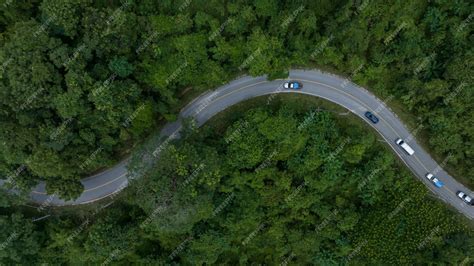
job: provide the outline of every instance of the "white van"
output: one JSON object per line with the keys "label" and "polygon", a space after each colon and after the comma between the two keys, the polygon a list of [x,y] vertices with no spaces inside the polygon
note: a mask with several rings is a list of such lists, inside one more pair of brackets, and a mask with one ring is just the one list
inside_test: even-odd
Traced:
{"label": "white van", "polygon": [[400,138],[399,138],[394,142],[398,145],[403,148],[403,149],[408,155],[412,155],[414,154],[414,150]]}

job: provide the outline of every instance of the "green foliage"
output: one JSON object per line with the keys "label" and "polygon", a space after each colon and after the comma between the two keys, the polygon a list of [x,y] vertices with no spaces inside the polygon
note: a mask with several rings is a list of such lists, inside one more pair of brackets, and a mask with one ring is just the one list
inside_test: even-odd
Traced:
{"label": "green foliage", "polygon": [[48,183],[46,187],[46,192],[50,195],[56,195],[60,198],[64,199],[65,200],[72,200],[77,198],[82,194],[83,190],[83,186],[79,181],[75,180],[59,180],[61,181],[51,182],[53,183]]}
{"label": "green foliage", "polygon": [[[160,162],[145,172],[143,178],[135,180],[122,196],[107,204],[98,203],[80,211],[76,208],[61,214],[50,210],[52,215],[43,220],[33,222],[13,209],[22,203],[9,197],[2,198],[0,236],[7,241],[0,253],[0,261],[5,264],[19,263],[38,264],[181,264],[185,265],[224,264],[280,264],[286,261],[299,265],[312,264],[336,265],[341,264],[383,264],[387,261],[405,265],[413,264],[462,263],[474,250],[474,235],[468,222],[433,198],[427,189],[410,175],[385,146],[375,140],[375,134],[362,122],[334,111],[312,107],[321,100],[286,95],[276,97],[269,106],[264,96],[234,107],[202,127],[197,129],[191,121],[187,121],[181,140],[171,142],[160,155]],[[68,192],[75,185],[66,184],[62,187],[47,189]],[[15,241],[8,242],[11,232],[16,232]],[[241,106],[255,106],[247,111],[240,111]]]}
{"label": "green foliage", "polygon": [[[0,6],[0,173],[8,177],[20,167],[26,167],[14,180],[17,188],[27,190],[40,180],[46,181],[47,190],[66,199],[77,198],[83,190],[79,180],[97,169],[111,165],[122,152],[147,135],[159,119],[174,120],[183,103],[183,92],[195,94],[222,84],[243,73],[283,77],[291,66],[320,67],[346,74],[384,99],[390,98],[399,113],[414,128],[424,125],[417,136],[433,153],[439,162],[448,157],[447,166],[464,184],[473,185],[473,91],[472,2],[466,1],[282,1],[114,1],[5,1]],[[308,115],[294,104],[273,109],[263,107],[246,112],[220,130],[206,128],[187,134],[184,141],[170,146],[161,163],[131,190],[124,201],[112,211],[98,214],[83,229],[80,217],[57,217],[34,224],[24,215],[12,210],[20,203],[2,196],[1,244],[17,231],[16,240],[0,250],[2,264],[99,264],[108,261],[126,264],[204,263],[227,264],[278,264],[288,258],[289,263],[329,265],[340,264],[443,264],[461,263],[474,252],[472,231],[428,195],[423,187],[409,176],[364,128],[341,123],[329,112],[317,112],[303,130],[298,127]],[[79,168],[97,149],[101,151],[92,162]],[[81,228],[74,241],[66,240]],[[392,214],[405,199],[410,200]]]}
{"label": "green foliage", "polygon": [[[179,4],[148,1],[28,1],[6,1],[0,7],[1,49],[0,116],[1,170],[25,164],[30,171],[24,190],[39,179],[51,183],[81,178],[116,161],[116,154],[120,154],[149,133],[158,119],[173,121],[183,104],[183,91],[193,94],[216,87],[244,72],[253,75],[267,74],[270,79],[285,77],[290,66],[318,66],[349,74],[354,81],[371,89],[383,99],[390,99],[398,109],[403,109],[412,114],[406,122],[417,125],[421,121],[423,127],[416,137],[429,147],[439,162],[448,157],[447,168],[458,178],[469,185],[472,181],[472,119],[472,47],[469,42],[471,31],[469,16],[473,6],[464,0],[454,3],[417,1],[400,3],[329,1],[278,2],[264,1],[225,3],[217,1],[183,1]],[[361,161],[362,147],[352,143],[345,157],[354,163]],[[249,148],[237,157],[251,165],[262,156]],[[100,156],[86,168],[77,168],[77,160],[84,161],[99,148],[104,149]],[[290,146],[281,144],[282,154],[291,151]],[[134,113],[143,103],[147,108]]]}
{"label": "green foliage", "polygon": [[31,220],[18,213],[14,213],[9,216],[0,215],[0,238],[2,242],[0,252],[0,262],[7,264],[31,264],[38,259],[36,257],[40,249],[40,241],[41,233],[35,230],[35,227]]}
{"label": "green foliage", "polygon": [[119,58],[116,57],[111,60],[108,66],[111,71],[119,76],[119,77],[124,78],[128,76],[133,72],[134,68],[130,63],[128,63],[127,59],[123,57],[119,57]]}
{"label": "green foliage", "polygon": [[[161,244],[171,255],[175,249],[180,251],[170,260],[185,264],[280,263],[292,254],[292,261],[298,264],[319,263],[360,263],[379,264],[389,260],[401,264],[426,263],[444,260],[451,238],[470,230],[467,225],[459,221],[457,215],[445,209],[444,205],[432,199],[425,187],[404,170],[400,171],[401,167],[387,149],[377,143],[373,134],[367,134],[367,127],[351,122],[351,117],[337,122],[335,115],[327,111],[312,112],[296,111],[292,108],[298,102],[287,98],[288,103],[277,108],[259,107],[240,114],[228,127],[217,131],[212,125],[184,135],[184,139],[166,149],[159,164],[133,188],[128,200],[130,204],[137,205],[155,219],[146,226],[147,235]],[[454,246],[470,243],[459,252],[449,252],[450,260],[461,262],[472,249],[472,233]],[[288,148],[285,142],[293,142]],[[153,215],[159,207],[159,214]],[[259,106],[257,98],[254,106]],[[210,186],[208,179],[214,181]]]}
{"label": "green foliage", "polygon": [[77,33],[79,26],[81,9],[85,7],[91,1],[85,0],[75,1],[69,0],[60,2],[52,0],[45,0],[40,4],[40,9],[43,13],[44,17],[53,21],[53,25],[58,29],[59,33],[70,37],[74,37]]}

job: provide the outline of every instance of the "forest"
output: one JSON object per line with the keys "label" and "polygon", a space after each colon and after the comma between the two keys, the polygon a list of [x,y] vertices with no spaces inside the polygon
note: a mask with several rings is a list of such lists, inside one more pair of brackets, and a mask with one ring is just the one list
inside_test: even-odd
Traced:
{"label": "forest", "polygon": [[472,224],[432,197],[429,192],[364,125],[338,115],[338,111],[312,109],[324,103],[310,99],[275,100],[272,105],[253,104],[197,129],[190,122],[181,139],[168,147],[158,163],[122,193],[103,202],[72,208],[32,208],[23,194],[19,197],[5,192],[12,188],[26,193],[40,181],[46,182],[47,193],[74,200],[82,193],[81,179],[98,172],[139,151],[142,143],[167,122],[175,120],[180,109],[196,96],[243,75],[268,75],[269,79],[285,77],[290,68],[317,68],[346,77],[373,92],[400,116],[416,138],[439,163],[446,162],[446,170],[466,186],[474,189],[474,153],[473,26],[474,2],[465,0],[400,1],[360,0],[279,1],[273,0],[238,1],[166,0],[0,0],[0,178],[8,180],[8,185],[0,189],[0,264],[172,264],[309,264],[326,265],[349,264],[465,264],[471,262],[474,249]]}
{"label": "forest", "polygon": [[473,136],[474,132],[472,74],[473,66],[472,1],[400,1],[389,4],[385,1],[275,1],[269,0],[225,2],[219,1],[159,1],[25,0],[19,1],[3,0],[0,6],[0,176],[10,181],[12,187],[27,190],[40,181],[46,181],[48,194],[54,193],[65,199],[75,199],[83,190],[80,179],[110,166],[124,158],[148,135],[167,121],[173,121],[181,107],[195,95],[225,83],[242,74],[259,75],[268,74],[270,78],[283,76],[291,68],[319,68],[344,75],[375,93],[399,114],[439,163],[446,161],[448,171],[460,181],[472,188],[474,181]]}
{"label": "forest", "polygon": [[[305,97],[279,96],[267,106],[265,96],[232,108],[198,129],[189,124],[181,140],[172,142],[163,152],[160,162],[143,178],[135,181],[127,190],[111,201],[96,204],[80,211],[74,210],[51,211],[52,217],[39,221],[33,221],[17,211],[0,217],[0,237],[6,241],[0,252],[0,260],[6,264],[20,263],[29,265],[45,263],[53,264],[174,265],[262,265],[382,265],[388,262],[401,265],[457,264],[469,262],[474,250],[474,232],[472,222],[449,210],[392,155],[390,150],[377,141],[377,135],[362,122],[332,107],[321,109],[319,102]],[[10,210],[20,203],[5,197],[1,202],[4,209]],[[45,211],[35,214],[40,217]]]}

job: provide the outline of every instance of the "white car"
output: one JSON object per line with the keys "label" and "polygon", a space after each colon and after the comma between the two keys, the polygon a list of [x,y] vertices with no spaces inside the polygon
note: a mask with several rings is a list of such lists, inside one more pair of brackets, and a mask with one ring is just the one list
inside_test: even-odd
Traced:
{"label": "white car", "polygon": [[469,196],[463,192],[462,191],[458,191],[457,194],[458,197],[460,198],[466,203],[470,205],[474,205],[474,200]]}
{"label": "white car", "polygon": [[400,146],[407,154],[411,156],[412,155],[415,153],[413,149],[406,143],[400,138],[399,138],[395,140],[396,144]]}
{"label": "white car", "polygon": [[289,89],[298,90],[302,89],[303,86],[301,82],[295,81],[288,81],[290,82],[285,82],[283,86],[284,86],[285,89]]}

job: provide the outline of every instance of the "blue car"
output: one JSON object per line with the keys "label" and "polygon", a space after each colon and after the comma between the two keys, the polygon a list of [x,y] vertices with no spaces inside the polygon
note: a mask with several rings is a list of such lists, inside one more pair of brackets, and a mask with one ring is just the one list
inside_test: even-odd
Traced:
{"label": "blue car", "polygon": [[303,86],[302,83],[301,83],[297,81],[290,81],[285,83],[284,84],[284,88],[287,89],[292,89],[297,90],[302,89]]}
{"label": "blue car", "polygon": [[440,188],[445,184],[442,182],[438,179],[432,174],[430,173],[428,173],[424,176],[433,183],[436,187]]}
{"label": "blue car", "polygon": [[373,123],[375,124],[379,122],[379,120],[375,115],[368,111],[366,113],[365,111],[365,116]]}

